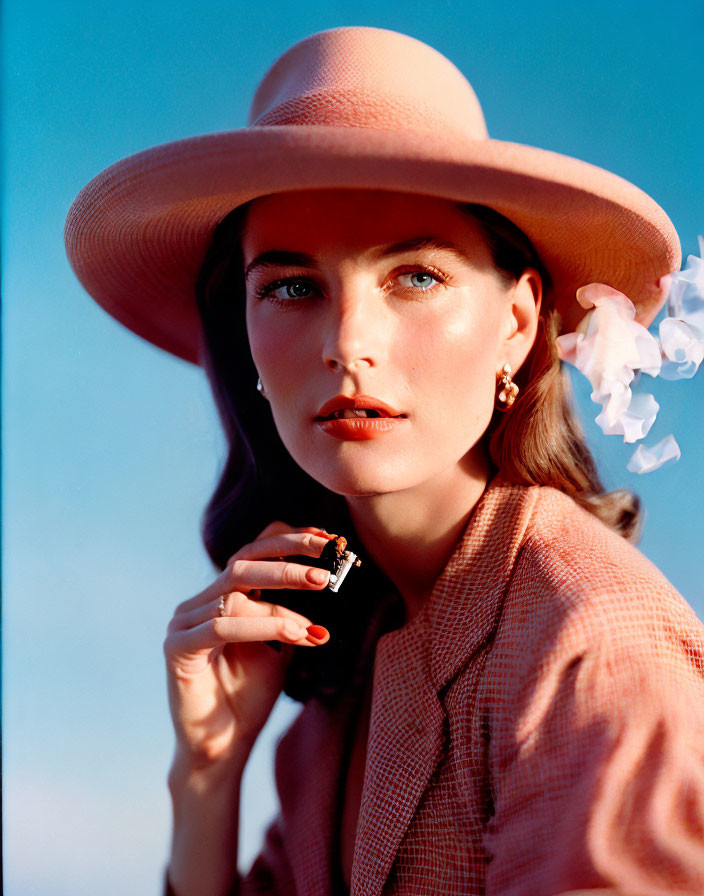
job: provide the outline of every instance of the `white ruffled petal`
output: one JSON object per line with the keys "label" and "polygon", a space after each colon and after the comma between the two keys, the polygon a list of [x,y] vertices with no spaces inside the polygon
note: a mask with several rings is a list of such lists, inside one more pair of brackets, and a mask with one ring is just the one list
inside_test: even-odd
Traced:
{"label": "white ruffled petal", "polygon": [[672,435],[668,435],[654,446],[647,448],[643,445],[638,446],[627,465],[629,471],[639,474],[655,471],[669,462],[675,462],[680,459],[681,454],[679,446]]}
{"label": "white ruffled petal", "polygon": [[601,394],[592,392],[591,399],[603,405],[603,410],[596,418],[596,423],[606,435],[623,435],[625,443],[632,443],[646,436],[652,427],[659,410],[659,405],[652,394],[633,394],[630,388],[622,384],[612,384],[610,391]]}
{"label": "white ruffled petal", "polygon": [[576,366],[588,379],[592,387],[592,400],[602,405],[602,411],[595,420],[604,433],[623,435],[625,441],[631,442],[643,437],[651,427],[659,408],[652,395],[641,396],[634,402],[630,386],[638,370],[655,377],[660,370],[662,359],[660,346],[651,333],[635,320],[635,307],[625,295],[603,284],[590,284],[578,290],[578,299],[584,307],[592,307],[584,321],[579,324],[579,332],[559,337],[559,350],[561,357]]}
{"label": "white ruffled petal", "polygon": [[646,436],[650,430],[656,418],[660,406],[652,394],[634,394],[627,409],[621,416],[621,420],[623,427],[624,442],[629,443],[635,442]]}
{"label": "white ruffled petal", "polygon": [[632,393],[627,383],[616,380],[608,382],[604,379],[602,391],[592,393],[591,398],[597,403],[602,404],[604,410],[595,418],[597,424],[606,435],[623,435],[625,431],[622,418],[628,409],[632,399]]}
{"label": "white ruffled petal", "polygon": [[596,307],[609,306],[618,308],[620,313],[625,317],[635,318],[636,314],[635,307],[629,298],[614,288],[602,283],[592,283],[578,289],[576,293],[577,300],[586,310]]}
{"label": "white ruffled petal", "polygon": [[[689,255],[685,269],[671,275],[671,285],[667,305],[667,317],[683,320],[697,330],[701,331],[700,335],[704,338],[704,260],[694,255]],[[704,240],[700,235],[699,240],[700,254],[704,255]]]}
{"label": "white ruffled petal", "polygon": [[575,332],[574,333],[564,334],[555,339],[560,359],[575,366],[576,365],[577,351],[578,346],[584,338],[583,334]]}
{"label": "white ruffled petal", "polygon": [[[637,321],[635,306],[627,297],[608,285],[596,283],[588,284],[577,291],[577,300],[587,312],[574,333],[565,334],[557,339],[559,358],[577,367],[592,385],[592,399],[603,407],[595,420],[605,434],[622,435],[628,444],[648,435],[659,410],[659,405],[652,394],[633,394],[632,388],[644,373],[670,380],[692,378],[704,361],[704,259],[689,255],[684,271],[661,278],[656,285],[663,296],[669,289],[666,318],[660,323],[659,340]],[[671,434],[650,449],[640,446],[629,461],[628,470],[639,473],[649,472],[680,458],[680,450]],[[704,239],[699,237],[700,252],[704,257]]]}
{"label": "white ruffled petal", "polygon": [[670,380],[687,379],[693,377],[704,359],[704,336],[682,319],[666,318],[660,323],[659,332],[663,356],[663,360],[660,375],[665,379]]}
{"label": "white ruffled petal", "polygon": [[565,349],[575,356],[574,365],[588,378],[593,388],[600,393],[602,379],[623,381],[622,369],[640,370],[654,376],[660,371],[661,353],[657,341],[647,329],[635,321],[635,308],[627,297],[613,289],[600,284],[591,284],[581,289],[583,301],[587,295],[596,304],[585,322],[586,330],[583,338],[565,339]]}
{"label": "white ruffled petal", "polygon": [[636,342],[639,358],[638,367],[642,372],[654,377],[656,377],[660,372],[662,360],[660,348],[656,339],[649,331],[640,325],[633,322],[632,326],[638,328],[633,334]]}

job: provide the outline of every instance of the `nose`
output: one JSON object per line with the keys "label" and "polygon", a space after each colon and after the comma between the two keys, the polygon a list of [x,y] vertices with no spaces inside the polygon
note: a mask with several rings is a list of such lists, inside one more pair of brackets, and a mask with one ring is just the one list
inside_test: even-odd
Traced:
{"label": "nose", "polygon": [[338,359],[332,356],[326,356],[324,360],[327,368],[334,372],[347,372],[352,373],[357,372],[366,367],[370,367],[374,366],[370,358],[360,358],[347,362]]}
{"label": "nose", "polygon": [[330,321],[324,341],[322,358],[327,369],[334,372],[345,372],[354,373],[377,366],[382,358],[382,322],[366,300],[358,295],[353,297],[343,297],[336,308],[331,308]]}

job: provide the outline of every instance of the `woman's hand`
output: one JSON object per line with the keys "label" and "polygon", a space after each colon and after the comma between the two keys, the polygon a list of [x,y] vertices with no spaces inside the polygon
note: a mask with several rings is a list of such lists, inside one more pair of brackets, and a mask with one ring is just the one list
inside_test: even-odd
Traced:
{"label": "woman's hand", "polygon": [[[315,639],[306,631],[313,621],[291,610],[259,599],[261,589],[295,589],[322,590],[328,582],[329,572],[281,559],[291,555],[319,556],[328,540],[317,528],[294,529],[282,523],[273,523],[252,543],[244,546],[231,558],[222,574],[203,592],[178,606],[170,623],[164,645],[166,659],[170,708],[176,735],[179,761],[194,769],[214,766],[235,756],[245,761],[283,686],[287,666],[293,656],[293,645],[309,648],[330,640],[325,628],[315,633],[323,636]],[[278,653],[264,642],[275,639],[287,645]],[[219,611],[223,596],[224,615]]]}

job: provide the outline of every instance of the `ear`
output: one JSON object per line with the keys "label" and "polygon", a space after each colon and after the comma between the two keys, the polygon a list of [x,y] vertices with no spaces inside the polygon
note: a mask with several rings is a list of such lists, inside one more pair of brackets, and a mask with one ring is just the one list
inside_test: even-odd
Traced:
{"label": "ear", "polygon": [[500,349],[504,352],[500,359],[499,368],[505,363],[509,363],[514,373],[522,366],[532,347],[536,336],[543,291],[542,279],[538,271],[532,268],[527,268],[512,289],[506,311],[506,324],[505,335]]}

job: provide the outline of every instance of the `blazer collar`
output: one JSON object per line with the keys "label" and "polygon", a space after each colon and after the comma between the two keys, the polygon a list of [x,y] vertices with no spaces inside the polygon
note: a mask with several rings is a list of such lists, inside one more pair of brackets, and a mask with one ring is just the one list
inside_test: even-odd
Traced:
{"label": "blazer collar", "polygon": [[497,478],[489,486],[473,511],[462,538],[437,582],[425,608],[425,618],[421,621],[426,630],[430,675],[436,689],[441,690],[458,672],[493,633],[498,623],[508,585],[540,489],[507,483]]}
{"label": "blazer collar", "polygon": [[463,536],[421,612],[404,627],[381,636],[377,645],[374,669],[374,686],[365,776],[352,873],[351,896],[380,896],[403,838],[421,798],[445,750],[445,711],[439,693],[489,638],[497,626],[503,600],[538,491],[496,480],[491,483],[472,513]]}

